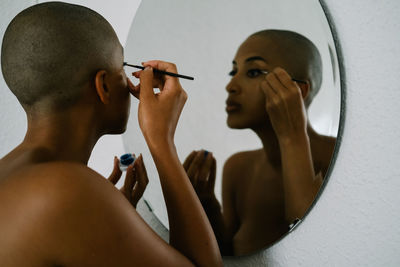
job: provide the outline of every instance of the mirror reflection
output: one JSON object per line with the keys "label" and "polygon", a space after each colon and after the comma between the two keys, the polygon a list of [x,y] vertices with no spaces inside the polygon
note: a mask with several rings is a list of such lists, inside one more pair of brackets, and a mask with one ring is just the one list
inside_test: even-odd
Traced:
{"label": "mirror reflection", "polygon": [[[143,2],[137,13],[126,48],[125,57],[131,62],[140,62],[144,59],[157,57],[177,63],[180,72],[193,74],[197,80],[193,82],[181,81],[188,94],[189,99],[176,134],[176,141],[180,157],[214,230],[223,255],[246,255],[271,245],[287,233],[302,219],[312,203],[325,179],[334,149],[339,119],[340,101],[340,91],[336,76],[338,72],[333,42],[328,25],[318,1],[307,1],[297,4],[292,1],[258,1],[253,7],[242,3],[196,4],[188,6],[176,0],[174,8],[166,6],[154,8],[155,3]],[[156,215],[168,227],[165,209],[157,181],[152,179],[145,193],[146,200],[150,202]],[[143,140],[130,140],[136,122],[131,119],[124,140],[127,150],[142,152],[147,158]],[[175,19],[164,20],[160,9],[167,14],[174,9]],[[161,28],[176,34],[176,38],[164,38]],[[156,170],[149,160],[146,164],[148,171],[156,175]],[[207,21],[196,21],[204,12],[208,14]],[[158,19],[151,22],[147,20],[150,11]],[[164,42],[154,42],[158,38]]]}
{"label": "mirror reflection", "polygon": [[261,141],[262,147],[256,150],[238,152],[228,158],[224,164],[222,178],[222,206],[215,196],[214,189],[216,167],[216,159],[207,151],[194,151],[187,157],[184,166],[213,227],[223,255],[244,255],[273,243],[290,229],[290,225],[302,218],[314,199],[321,185],[328,168],[335,143],[335,138],[317,133],[309,123],[306,111],[320,88],[322,77],[322,62],[318,50],[313,43],[303,36],[294,32],[278,30],[264,30],[253,34],[241,44],[234,58],[232,68],[228,75],[232,77],[226,88],[228,95],[226,102],[227,126],[233,129],[251,129]]}

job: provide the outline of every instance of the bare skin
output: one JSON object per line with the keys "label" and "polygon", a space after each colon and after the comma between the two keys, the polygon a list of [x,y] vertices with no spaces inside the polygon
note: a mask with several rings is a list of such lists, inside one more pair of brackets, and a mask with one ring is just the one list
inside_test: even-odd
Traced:
{"label": "bare skin", "polygon": [[[204,158],[204,151],[196,151],[189,155],[184,164],[185,168],[209,218],[217,237],[222,255],[243,255],[251,253],[270,245],[288,232],[290,224],[297,218],[302,218],[314,200],[329,166],[335,143],[335,138],[320,135],[312,129],[307,120],[305,101],[309,94],[310,83],[300,84],[293,82],[290,75],[279,66],[286,65],[279,56],[279,45],[270,40],[255,36],[248,39],[240,47],[233,62],[232,80],[226,87],[228,94],[227,104],[228,126],[239,129],[250,128],[257,134],[264,146],[258,150],[241,152],[229,157],[224,166],[222,184],[222,210],[214,194],[215,174],[215,161],[211,154]],[[260,70],[269,72],[266,76]]]}
{"label": "bare skin", "polygon": [[[0,241],[0,266],[221,266],[222,262],[214,234],[200,203],[177,156],[174,140],[175,129],[187,96],[176,78],[168,77],[153,77],[152,67],[177,73],[176,65],[160,61],[144,62],[145,70],[135,74],[140,78],[140,84],[135,86],[125,76],[121,46],[111,60],[117,63],[112,71],[99,70],[94,78],[94,88],[88,84],[84,89],[86,93],[79,103],[66,110],[55,112],[37,109],[27,110],[28,128],[24,141],[0,161],[0,201],[2,237]],[[100,136],[107,133],[124,132],[129,111],[130,93],[139,98],[139,123],[158,170],[168,211],[171,228],[169,244],[162,240],[143,220],[134,208],[147,183],[147,176],[141,156],[128,171],[124,187],[119,191],[114,185],[122,174],[115,168],[108,180],[86,166],[91,151]],[[161,93],[156,96],[153,92],[154,87],[160,88]]]}

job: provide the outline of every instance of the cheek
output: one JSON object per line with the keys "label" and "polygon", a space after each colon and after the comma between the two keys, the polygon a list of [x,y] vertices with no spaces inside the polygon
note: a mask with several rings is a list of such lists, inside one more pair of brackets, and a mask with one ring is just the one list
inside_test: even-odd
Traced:
{"label": "cheek", "polygon": [[120,116],[126,116],[127,113],[129,113],[130,101],[130,94],[126,79],[125,80],[121,79],[118,84],[116,88],[114,88],[115,95],[115,99],[113,108],[119,115]]}
{"label": "cheek", "polygon": [[251,88],[253,90],[248,90],[248,91],[245,96],[246,101],[246,105],[249,110],[252,110],[259,113],[263,113],[265,110],[265,95],[260,87],[256,85],[255,87]]}

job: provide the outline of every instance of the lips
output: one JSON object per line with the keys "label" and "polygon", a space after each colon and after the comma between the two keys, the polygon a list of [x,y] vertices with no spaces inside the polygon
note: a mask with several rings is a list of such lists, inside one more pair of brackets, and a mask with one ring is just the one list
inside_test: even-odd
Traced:
{"label": "lips", "polygon": [[229,98],[226,102],[226,110],[229,114],[230,113],[240,110],[241,106],[239,103],[234,101],[230,99]]}

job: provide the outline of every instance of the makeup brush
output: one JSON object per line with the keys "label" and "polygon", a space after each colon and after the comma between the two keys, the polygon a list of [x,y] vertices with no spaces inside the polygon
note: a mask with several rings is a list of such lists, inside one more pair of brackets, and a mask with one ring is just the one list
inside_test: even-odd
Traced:
{"label": "makeup brush", "polygon": [[[292,78],[292,81],[299,82],[297,83],[309,84],[305,81],[300,80],[293,78]],[[261,72],[264,74],[268,74],[270,72],[262,70]]]}
{"label": "makeup brush", "polygon": [[[175,77],[191,80],[194,80],[194,78],[189,76],[173,73],[156,69],[153,69],[154,72]],[[130,64],[126,62],[124,62],[123,65],[144,70],[145,68],[145,67],[137,65]]]}

